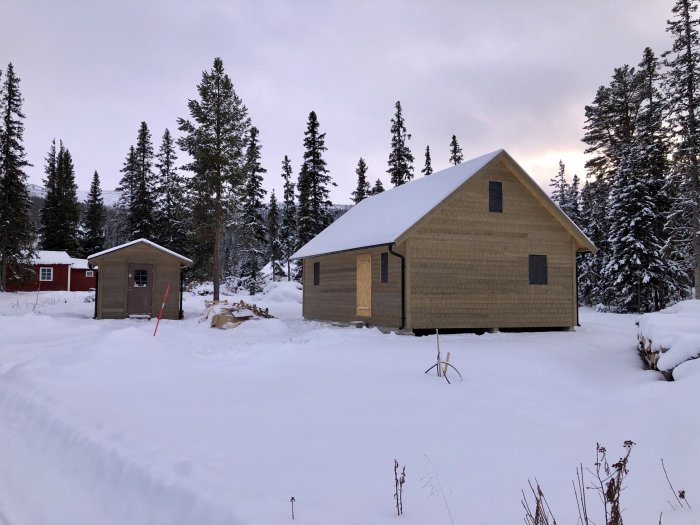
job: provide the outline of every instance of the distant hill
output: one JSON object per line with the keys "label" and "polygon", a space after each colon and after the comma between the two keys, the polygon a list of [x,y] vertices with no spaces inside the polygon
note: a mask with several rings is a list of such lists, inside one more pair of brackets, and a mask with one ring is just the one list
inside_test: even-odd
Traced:
{"label": "distant hill", "polygon": [[[103,191],[102,195],[105,206],[114,207],[119,199],[121,193],[115,190],[110,191]],[[30,196],[42,199],[45,199],[46,191],[44,187],[32,183],[28,183],[27,185]],[[88,191],[78,190],[77,195],[79,202],[87,201]]]}

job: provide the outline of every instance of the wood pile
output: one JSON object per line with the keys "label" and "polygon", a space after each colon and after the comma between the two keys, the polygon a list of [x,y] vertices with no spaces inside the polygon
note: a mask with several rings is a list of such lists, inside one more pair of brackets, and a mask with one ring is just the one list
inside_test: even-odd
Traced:
{"label": "wood pile", "polygon": [[200,317],[200,322],[207,319],[211,316],[211,327],[226,329],[235,328],[243,322],[256,319],[271,319],[275,317],[270,314],[268,308],[261,308],[254,304],[247,303],[242,300],[229,306],[227,300],[222,301],[205,301],[206,308]]}
{"label": "wood pile", "polygon": [[[645,337],[638,328],[637,338],[638,342],[637,349],[642,360],[649,369],[660,371],[667,380],[672,380],[672,371],[668,370],[659,370],[657,365],[660,355],[668,350],[668,348],[662,347],[654,348],[652,340]],[[639,323],[636,324],[639,328]]]}

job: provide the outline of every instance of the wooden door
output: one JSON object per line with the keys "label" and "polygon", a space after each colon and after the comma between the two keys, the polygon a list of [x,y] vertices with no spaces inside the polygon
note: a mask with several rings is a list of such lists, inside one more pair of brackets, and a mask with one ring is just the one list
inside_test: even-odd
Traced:
{"label": "wooden door", "polygon": [[129,263],[129,278],[127,300],[127,315],[152,315],[153,266],[154,265],[148,264]]}
{"label": "wooden door", "polygon": [[356,298],[356,316],[371,317],[371,254],[362,254],[357,256],[357,275]]}

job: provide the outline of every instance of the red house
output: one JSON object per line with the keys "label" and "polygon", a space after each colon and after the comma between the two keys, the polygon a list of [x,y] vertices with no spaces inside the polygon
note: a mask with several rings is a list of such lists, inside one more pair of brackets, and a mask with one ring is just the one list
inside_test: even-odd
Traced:
{"label": "red house", "polygon": [[71,268],[70,291],[87,291],[96,289],[97,281],[97,270],[93,269],[89,267],[87,259],[74,259]]}
{"label": "red house", "polygon": [[86,260],[72,258],[64,251],[54,251],[38,250],[32,264],[32,268],[35,278],[21,283],[8,282],[7,291],[57,291],[61,290],[70,291],[85,291],[96,288],[96,271],[89,268]]}

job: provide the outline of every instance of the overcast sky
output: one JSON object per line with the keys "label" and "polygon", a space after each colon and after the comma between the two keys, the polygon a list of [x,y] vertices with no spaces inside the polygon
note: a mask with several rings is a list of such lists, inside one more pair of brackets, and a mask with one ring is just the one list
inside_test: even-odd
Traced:
{"label": "overcast sky", "polygon": [[623,0],[351,1],[198,1],[2,0],[0,29],[0,69],[11,61],[20,77],[26,117],[25,145],[30,162],[29,181],[41,185],[45,155],[53,138],[62,139],[74,157],[78,187],[87,189],[94,169],[100,173],[104,190],[114,189],[120,178],[119,170],[143,120],[149,125],[156,150],[165,127],[178,135],[176,117],[188,117],[186,101],[194,97],[203,70],[210,69],[214,58],[220,56],[261,137],[266,188],[281,191],[281,158],[289,154],[297,177],[301,161],[303,136],[309,111],[315,110],[326,138],[328,167],[338,186],[332,192],[333,202],[348,203],[356,181],[355,169],[360,156],[368,162],[371,181],[379,178],[390,187],[386,171],[394,102],[401,100],[419,177],[426,145],[430,145],[434,170],[447,167],[450,136],[455,133],[467,159],[503,147],[544,187],[556,172],[559,158],[565,161],[569,175],[584,175],[582,133],[584,105],[591,102],[599,85],[608,83],[614,67],[639,62],[647,45],[659,55],[671,46],[666,26],[674,0]]}

